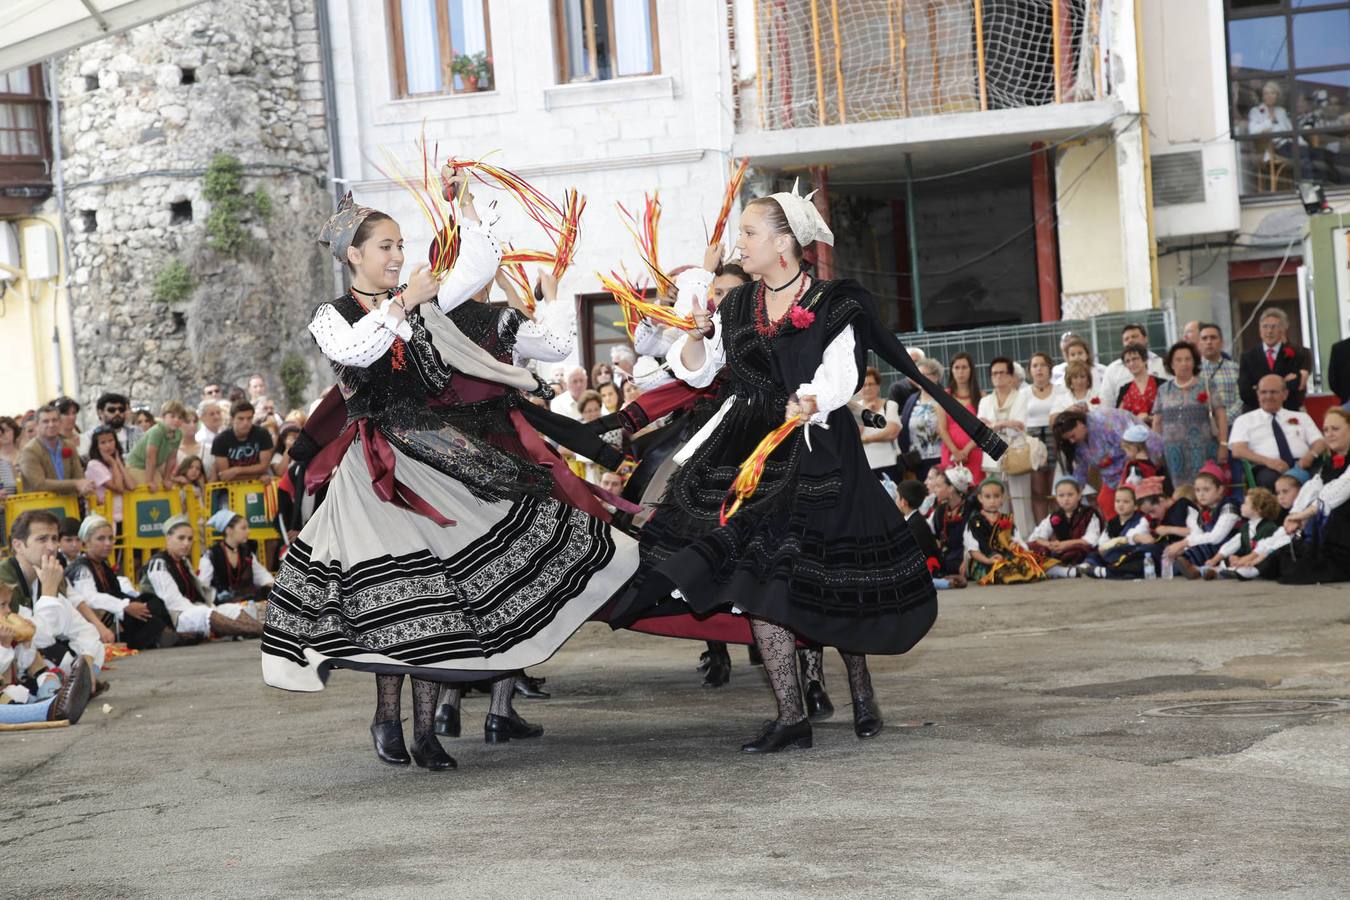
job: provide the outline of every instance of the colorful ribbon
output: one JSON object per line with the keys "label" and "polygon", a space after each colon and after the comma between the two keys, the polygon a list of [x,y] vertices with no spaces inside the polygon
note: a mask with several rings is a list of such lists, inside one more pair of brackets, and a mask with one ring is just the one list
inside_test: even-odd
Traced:
{"label": "colorful ribbon", "polygon": [[[788,419],[765,437],[746,460],[742,462],[719,511],[719,520],[722,527],[738,511],[744,501],[749,499],[755,492],[762,476],[769,457],[795,430],[806,422],[805,416],[797,415]],[[727,509],[727,501],[733,501],[730,510]]]}

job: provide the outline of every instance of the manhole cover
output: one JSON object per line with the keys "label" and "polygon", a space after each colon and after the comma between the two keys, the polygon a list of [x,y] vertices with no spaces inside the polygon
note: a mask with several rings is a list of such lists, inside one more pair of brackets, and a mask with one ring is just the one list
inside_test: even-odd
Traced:
{"label": "manhole cover", "polygon": [[1164,717],[1263,717],[1308,715],[1341,711],[1350,709],[1350,703],[1338,700],[1254,700],[1250,701],[1221,701],[1193,703],[1156,708],[1146,711],[1144,715]]}

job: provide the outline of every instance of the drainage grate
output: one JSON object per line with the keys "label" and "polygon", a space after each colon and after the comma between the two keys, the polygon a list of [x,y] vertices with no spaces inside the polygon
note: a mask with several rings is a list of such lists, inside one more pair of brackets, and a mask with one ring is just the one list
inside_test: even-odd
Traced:
{"label": "drainage grate", "polygon": [[1350,703],[1338,700],[1252,700],[1248,701],[1216,701],[1168,706],[1147,710],[1144,715],[1162,717],[1200,718],[1217,717],[1266,717],[1310,715],[1350,710]]}

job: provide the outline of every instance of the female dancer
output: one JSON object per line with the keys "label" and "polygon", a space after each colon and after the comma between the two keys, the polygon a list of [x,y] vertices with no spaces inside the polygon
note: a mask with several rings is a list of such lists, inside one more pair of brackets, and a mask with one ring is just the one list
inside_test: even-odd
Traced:
{"label": "female dancer", "polygon": [[[852,414],[845,406],[860,384],[865,351],[872,349],[936,397],[939,389],[922,377],[901,344],[881,326],[862,287],[851,281],[816,282],[803,269],[803,247],[834,238],[810,201],[792,192],[751,201],[741,216],[738,245],[744,270],[762,279],[731,291],[712,317],[695,305],[695,328],[672,347],[667,361],[674,373],[695,387],[710,385],[725,363],[730,369],[728,395],[716,413],[678,455],[685,462],[671,479],[664,499],[645,528],[641,545],[644,565],[611,610],[611,624],[619,628],[645,617],[693,612],[704,616],[733,605],[747,615],[778,703],[778,717],[743,752],[772,752],[813,743],[797,673],[797,635],[810,644],[835,646],[843,650],[852,693],[856,734],[867,738],[881,731],[881,722],[863,653],[904,653],[925,634],[936,616],[935,591],[914,539],[880,482],[871,475]],[[757,493],[723,526],[718,514],[739,466],[766,433],[799,413],[811,423],[792,434],[769,456]],[[1003,442],[945,394],[941,401],[960,425],[997,456]],[[675,590],[689,606],[671,602]]]}
{"label": "female dancer", "polygon": [[[404,260],[400,227],[386,214],[352,204],[348,195],[318,238],[354,275],[351,293],[320,306],[309,329],[335,369],[350,424],[309,464],[308,485],[330,481],[327,498],[290,546],[271,597],[263,648],[263,678],[274,687],[318,691],[330,665],[376,672],[378,702],[371,730],[378,757],[387,763],[443,770],[457,766],[433,735],[439,683],[496,678],[486,732],[510,738],[539,734],[509,708],[516,670],[544,661],[634,572],[636,553],[616,551],[616,538],[604,523],[553,498],[549,469],[506,451],[482,436],[475,398],[496,385],[535,391],[543,386],[528,372],[501,361],[467,338],[446,316],[492,279],[502,252],[490,234],[475,220],[462,223],[459,260],[442,285],[421,265],[403,287],[398,284]],[[413,675],[414,741],[411,753],[405,748],[400,720],[402,675]]]}

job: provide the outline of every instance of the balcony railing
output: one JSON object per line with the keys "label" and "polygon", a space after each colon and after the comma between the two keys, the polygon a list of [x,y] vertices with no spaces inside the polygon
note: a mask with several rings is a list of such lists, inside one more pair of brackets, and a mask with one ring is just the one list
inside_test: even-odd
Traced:
{"label": "balcony railing", "polygon": [[1046,105],[1103,98],[1109,91],[1103,40],[1110,0],[753,0],[756,45],[755,112],[747,117],[764,129],[773,130]]}

